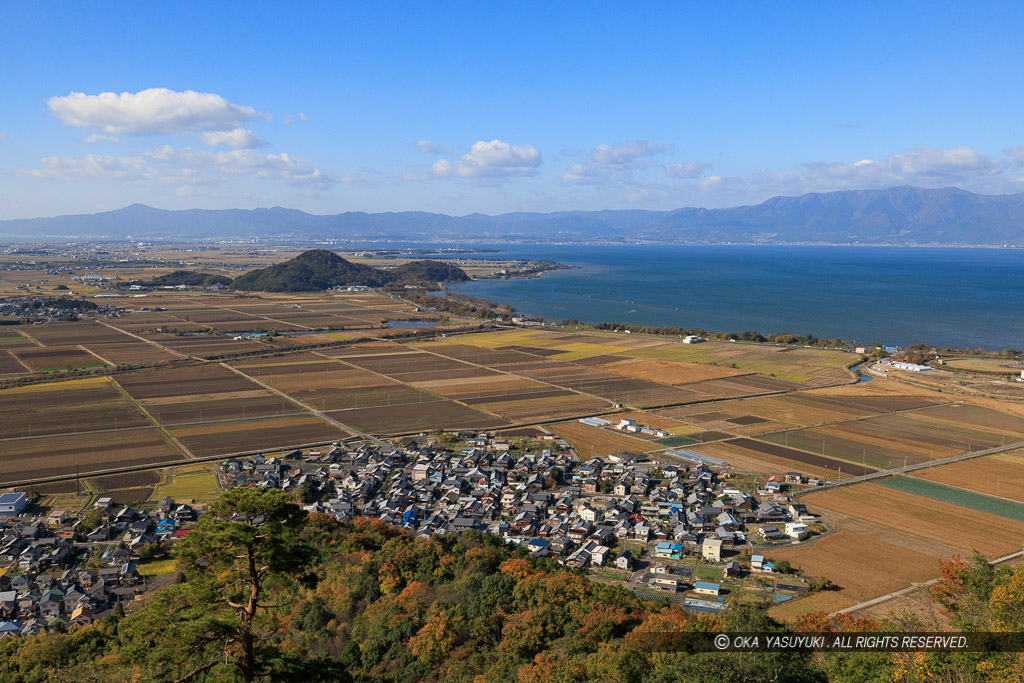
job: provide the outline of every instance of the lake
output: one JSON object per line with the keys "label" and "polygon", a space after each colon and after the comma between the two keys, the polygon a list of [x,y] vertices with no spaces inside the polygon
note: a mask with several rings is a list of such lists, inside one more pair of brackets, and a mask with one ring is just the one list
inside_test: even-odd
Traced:
{"label": "lake", "polygon": [[509,257],[557,260],[577,267],[572,270],[556,271],[531,279],[483,280],[451,285],[450,290],[515,306],[520,311],[552,321],[575,319],[588,323],[617,322],[651,326],[701,328],[712,331],[809,334],[904,346],[922,341],[937,346],[999,348],[1024,346],[1024,250],[995,249],[783,246],[640,246],[496,245]]}

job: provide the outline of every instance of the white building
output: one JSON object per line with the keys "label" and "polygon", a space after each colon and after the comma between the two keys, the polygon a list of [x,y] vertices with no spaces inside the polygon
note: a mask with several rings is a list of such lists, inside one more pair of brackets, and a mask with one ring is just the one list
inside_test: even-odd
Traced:
{"label": "white building", "polygon": [[931,370],[932,368],[926,365],[921,365],[905,362],[895,361],[890,364],[893,368],[901,370],[916,372]]}
{"label": "white building", "polygon": [[700,336],[694,335],[688,335],[682,338],[682,343],[691,344],[700,343],[704,341]]}
{"label": "white building", "polygon": [[799,522],[788,522],[785,526],[785,531],[786,535],[799,540],[807,536],[808,532],[808,527],[806,524]]}
{"label": "white building", "polygon": [[28,503],[27,495],[22,492],[14,492],[0,494],[0,517],[7,517],[18,516],[27,507]]}

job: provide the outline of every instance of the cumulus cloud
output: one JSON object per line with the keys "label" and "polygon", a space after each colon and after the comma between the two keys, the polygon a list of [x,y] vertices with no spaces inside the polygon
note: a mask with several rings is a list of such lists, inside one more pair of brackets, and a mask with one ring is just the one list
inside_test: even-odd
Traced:
{"label": "cumulus cloud", "polygon": [[480,141],[473,144],[469,152],[457,160],[439,159],[431,165],[431,174],[437,177],[490,178],[529,176],[536,175],[542,160],[540,152],[530,144],[514,145],[495,139],[488,142]]}
{"label": "cumulus cloud", "polygon": [[215,183],[242,177],[268,180],[291,186],[300,186],[320,190],[334,184],[335,180],[305,160],[293,158],[286,154],[264,154],[248,149],[212,152],[187,148],[175,148],[167,145],[135,155],[120,156],[89,154],[81,157],[53,156],[41,159],[40,168],[18,171],[18,176],[58,180],[128,181],[157,184],[164,183],[186,186]]}
{"label": "cumulus cloud", "polygon": [[666,175],[671,178],[679,178],[686,179],[699,177],[706,170],[711,168],[711,164],[701,161],[695,161],[685,164],[679,163],[665,164],[665,171]]}
{"label": "cumulus cloud", "polygon": [[120,93],[106,92],[95,95],[73,92],[66,96],[49,98],[47,105],[65,125],[90,129],[109,134],[148,134],[231,130],[240,127],[242,123],[257,118],[268,119],[269,115],[257,111],[252,107],[233,104],[217,94],[191,91],[178,92],[163,88],[151,88],[136,93],[124,92]]}
{"label": "cumulus cloud", "polygon": [[117,136],[99,133],[93,133],[83,138],[82,142],[88,144],[92,144],[100,142],[106,142],[117,143],[120,141]]}
{"label": "cumulus cloud", "polygon": [[229,147],[235,149],[248,149],[259,147],[266,146],[266,142],[245,128],[240,127],[227,131],[220,131],[204,132],[199,135],[200,139],[207,145],[211,147]]}
{"label": "cumulus cloud", "polygon": [[439,155],[450,154],[454,151],[454,147],[439,145],[429,140],[422,139],[417,141],[417,146],[421,152],[433,155]]}

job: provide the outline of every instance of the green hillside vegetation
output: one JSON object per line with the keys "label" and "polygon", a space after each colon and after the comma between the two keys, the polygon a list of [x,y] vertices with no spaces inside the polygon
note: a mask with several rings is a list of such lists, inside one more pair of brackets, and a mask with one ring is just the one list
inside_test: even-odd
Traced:
{"label": "green hillside vegetation", "polygon": [[167,274],[155,277],[146,284],[153,286],[174,286],[179,285],[208,287],[217,284],[228,285],[232,282],[231,278],[225,276],[186,270],[178,270]]}
{"label": "green hillside vegetation", "polygon": [[450,264],[431,261],[414,261],[389,270],[380,269],[361,264],[352,263],[327,249],[308,250],[293,259],[263,269],[251,271],[234,280],[230,285],[232,289],[252,291],[284,292],[323,291],[332,287],[358,285],[374,287],[380,287],[393,283],[433,283],[468,280],[468,276],[463,270]]}
{"label": "green hillside vegetation", "polygon": [[[734,604],[723,618],[690,614],[663,601],[645,601],[620,588],[598,584],[549,560],[537,559],[491,535],[471,531],[421,539],[381,521],[364,519],[342,522],[321,514],[305,514],[284,491],[236,488],[223,494],[193,532],[176,545],[176,581],[96,624],[61,633],[0,640],[0,680],[16,682],[67,681],[377,681],[567,682],[770,681],[1012,680],[1017,652],[961,656],[872,653],[829,654],[688,652],[680,644],[688,635],[718,632],[786,634],[789,628],[769,618],[763,606]],[[981,630],[1002,630],[1024,602],[1024,570],[985,573],[983,560],[975,566],[950,563],[936,589],[940,605],[959,615],[985,615],[980,622],[957,621]],[[896,627],[843,616],[838,622],[818,615],[795,627],[797,631],[875,631]],[[900,623],[899,630],[925,630],[921,624]]]}
{"label": "green hillside vegetation", "polygon": [[469,277],[461,268],[445,262],[432,260],[419,260],[409,262],[388,271],[397,277],[396,281],[405,282],[423,282],[428,283],[469,281]]}

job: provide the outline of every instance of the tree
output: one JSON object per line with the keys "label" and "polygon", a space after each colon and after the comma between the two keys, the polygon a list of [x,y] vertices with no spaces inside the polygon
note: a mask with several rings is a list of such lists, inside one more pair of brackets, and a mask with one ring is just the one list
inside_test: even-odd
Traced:
{"label": "tree", "polygon": [[786,574],[791,573],[792,569],[791,563],[787,560],[780,560],[775,563],[775,570],[780,573]]}
{"label": "tree", "polygon": [[226,491],[200,520],[197,529],[180,541],[175,550],[183,580],[154,596],[132,623],[132,646],[127,650],[129,659],[165,668],[156,677],[183,682],[216,667],[238,676],[244,681],[254,681],[263,668],[257,658],[258,650],[267,647],[263,642],[257,647],[258,616],[267,609],[265,593],[292,584],[313,559],[310,547],[298,535],[305,513],[282,490],[255,488],[238,488]]}
{"label": "tree", "polygon": [[89,530],[93,530],[99,527],[102,523],[102,518],[96,509],[90,509],[82,515],[80,520],[83,527]]}

